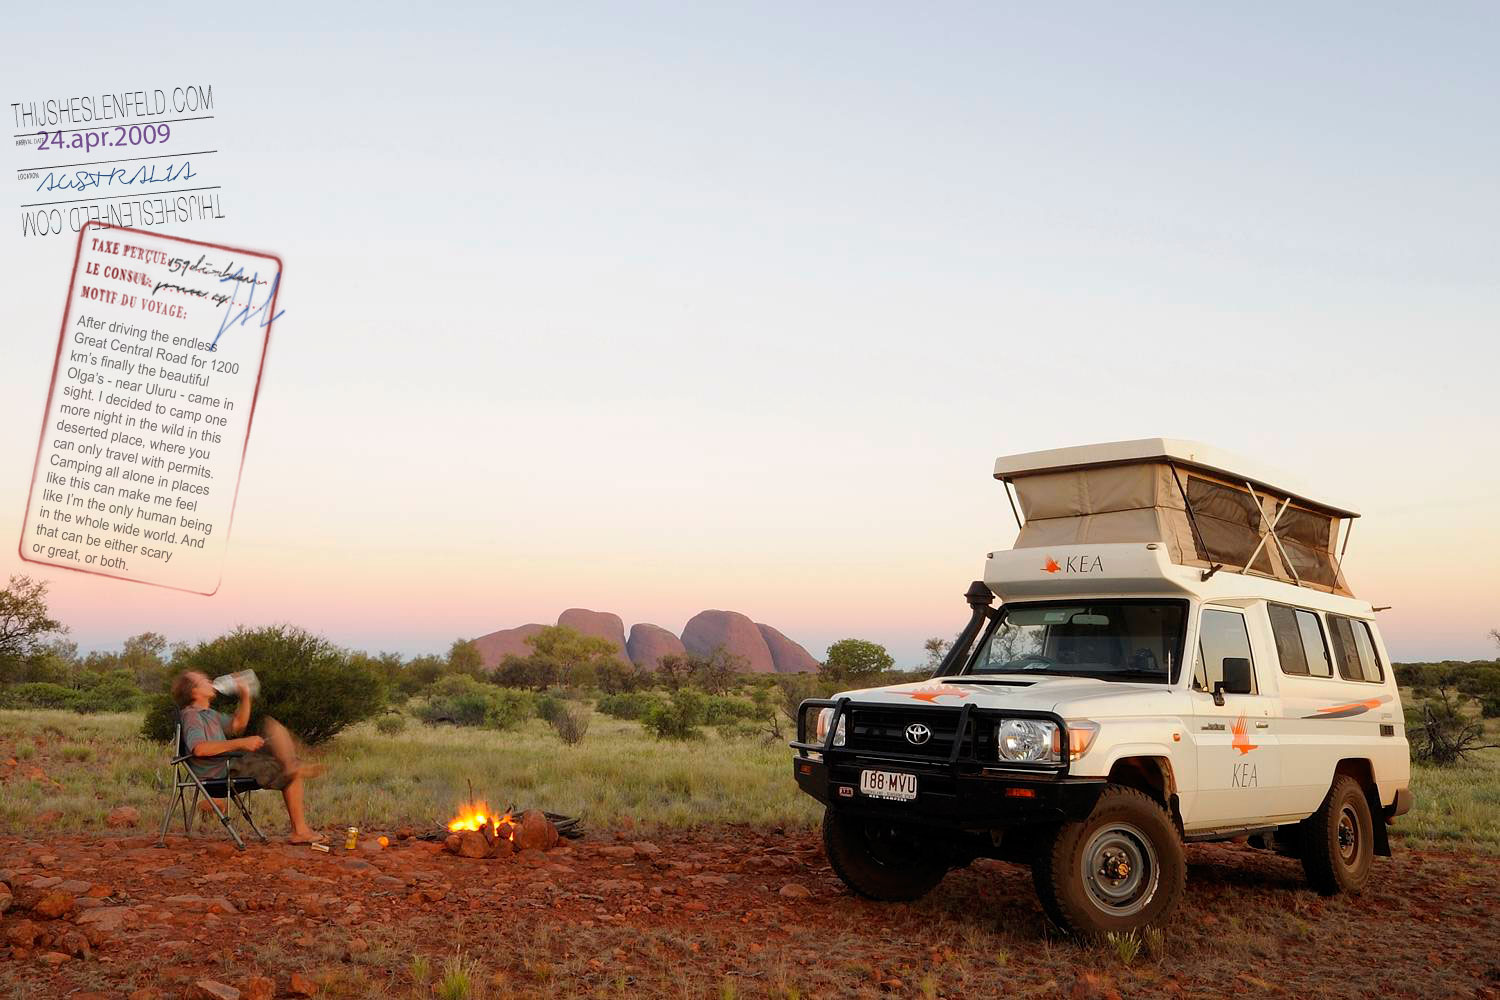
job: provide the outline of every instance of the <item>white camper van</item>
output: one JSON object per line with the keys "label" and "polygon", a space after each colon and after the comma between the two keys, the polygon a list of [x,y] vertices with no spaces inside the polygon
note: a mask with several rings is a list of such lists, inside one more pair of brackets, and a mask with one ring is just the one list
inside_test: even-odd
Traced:
{"label": "white camper van", "polygon": [[1360,890],[1376,855],[1390,855],[1385,825],[1410,809],[1409,754],[1398,691],[1370,604],[1353,596],[1340,565],[1355,511],[1217,449],[1181,440],[1147,439],[1001,457],[995,466],[1021,530],[1012,550],[989,553],[983,578],[965,594],[973,615],[934,676],[925,682],[853,691],[802,704],[793,770],[801,787],[824,804],[824,843],[831,866],[856,893],[880,900],[912,900],[931,890],[949,869],[983,856],[1030,864],[1044,909],[1058,925],[1084,934],[1158,923],[1172,911],[1185,883],[1184,842],[1248,837],[1251,844],[1300,857],[1310,883],[1323,894]]}

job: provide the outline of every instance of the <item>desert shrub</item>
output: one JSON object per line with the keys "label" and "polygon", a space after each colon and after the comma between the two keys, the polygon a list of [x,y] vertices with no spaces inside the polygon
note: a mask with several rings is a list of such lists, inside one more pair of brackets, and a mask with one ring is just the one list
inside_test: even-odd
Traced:
{"label": "desert shrub", "polygon": [[1485,718],[1500,718],[1500,695],[1485,695],[1480,700],[1480,707],[1481,715]]}
{"label": "desert shrub", "polygon": [[85,713],[108,712],[127,712],[136,710],[144,698],[134,679],[126,671],[117,671],[106,675],[97,675],[97,680],[91,685],[78,692],[74,707],[76,711]]}
{"label": "desert shrub", "polygon": [[643,668],[615,660],[607,660],[598,664],[595,670],[595,681],[600,690],[608,694],[619,694],[648,689],[654,685],[654,677],[652,672]]}
{"label": "desert shrub", "polygon": [[524,691],[496,687],[462,675],[449,675],[433,685],[424,704],[417,709],[417,716],[427,723],[444,722],[462,726],[508,729],[531,717],[535,710],[533,695]]}
{"label": "desert shrub", "polygon": [[395,735],[401,733],[406,727],[407,721],[404,715],[397,713],[388,713],[377,718],[375,725],[377,730],[384,735]]}
{"label": "desert shrub", "polygon": [[760,714],[753,702],[735,697],[719,695],[710,695],[704,699],[704,723],[713,726],[760,718]]}
{"label": "desert shrub", "polygon": [[602,713],[618,719],[634,721],[640,720],[652,707],[664,703],[664,697],[656,692],[639,691],[622,694],[607,695],[598,702],[597,708]]}
{"label": "desert shrub", "polygon": [[535,705],[533,696],[527,692],[501,688],[492,693],[490,706],[486,713],[484,723],[489,729],[509,729],[531,718],[535,713]]}
{"label": "desert shrub", "polygon": [[563,702],[559,700],[553,715],[547,720],[562,741],[569,746],[574,746],[581,742],[588,729],[592,712],[591,708],[586,704]]}
{"label": "desert shrub", "polygon": [[818,674],[800,673],[779,675],[775,679],[776,693],[773,697],[777,710],[783,714],[785,718],[795,724],[799,707],[804,700],[811,698],[828,698],[840,688],[838,682]]}
{"label": "desert shrub", "polygon": [[1455,696],[1445,687],[1439,686],[1434,697],[1418,705],[1409,706],[1405,709],[1408,739],[1413,760],[1438,766],[1450,766],[1459,763],[1478,750],[1493,748],[1497,745],[1485,743],[1484,723],[1463,711],[1462,696]]}
{"label": "desert shrub", "polygon": [[0,708],[17,709],[75,709],[79,699],[79,692],[55,683],[45,682],[27,682],[0,687]]}
{"label": "desert shrub", "polygon": [[[357,660],[328,641],[299,628],[283,625],[253,629],[239,628],[229,634],[185,650],[172,660],[174,668],[199,671],[210,677],[252,668],[261,682],[260,696],[254,701],[249,731],[257,732],[262,716],[274,717],[311,745],[326,741],[346,727],[374,715],[385,707],[384,684],[379,672],[365,660]],[[221,699],[225,711],[232,711],[234,697]]]}
{"label": "desert shrub", "polygon": [[170,695],[162,694],[148,697],[146,704],[146,712],[140,732],[142,737],[153,742],[164,743],[172,739],[178,725],[179,711]]}
{"label": "desert shrub", "polygon": [[699,734],[698,727],[704,723],[706,712],[706,700],[703,694],[691,688],[680,688],[673,692],[669,702],[656,702],[644,713],[641,719],[643,726],[659,739],[686,740],[696,738]]}
{"label": "desert shrub", "polygon": [[536,699],[535,708],[537,716],[550,724],[554,724],[554,720],[566,710],[567,706],[563,699],[553,694],[543,694]]}

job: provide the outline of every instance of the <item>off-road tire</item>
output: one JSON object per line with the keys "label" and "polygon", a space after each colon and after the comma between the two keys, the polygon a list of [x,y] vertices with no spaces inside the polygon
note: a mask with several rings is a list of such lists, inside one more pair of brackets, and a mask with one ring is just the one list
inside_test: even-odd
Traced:
{"label": "off-road tire", "polygon": [[949,868],[947,856],[937,846],[928,846],[924,851],[918,842],[906,856],[879,842],[880,837],[893,831],[893,825],[846,816],[831,808],[826,808],[822,826],[825,854],[835,873],[855,894],[878,901],[903,902],[919,899],[933,889],[943,878]]}
{"label": "off-road tire", "polygon": [[[1037,894],[1048,917],[1061,929],[1078,936],[1128,930],[1161,922],[1176,908],[1186,880],[1183,843],[1171,818],[1161,804],[1136,788],[1109,784],[1086,819],[1064,823],[1038,853],[1032,867]],[[1118,902],[1112,902],[1109,893],[1119,891]],[[1092,878],[1084,872],[1087,864],[1095,872]],[[1105,877],[1105,864],[1112,876]]]}
{"label": "off-road tire", "polygon": [[1367,881],[1374,855],[1374,822],[1364,790],[1349,775],[1336,775],[1327,796],[1317,811],[1301,822],[1301,863],[1313,889],[1324,895],[1359,892]]}

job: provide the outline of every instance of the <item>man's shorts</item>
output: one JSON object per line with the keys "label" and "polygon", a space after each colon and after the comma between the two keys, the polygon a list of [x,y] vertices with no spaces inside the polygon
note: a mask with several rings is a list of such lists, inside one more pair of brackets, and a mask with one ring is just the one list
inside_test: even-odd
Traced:
{"label": "man's shorts", "polygon": [[228,761],[228,773],[231,778],[247,777],[253,779],[260,788],[282,790],[289,784],[291,779],[286,773],[280,761],[268,750],[262,749],[254,751],[246,751]]}

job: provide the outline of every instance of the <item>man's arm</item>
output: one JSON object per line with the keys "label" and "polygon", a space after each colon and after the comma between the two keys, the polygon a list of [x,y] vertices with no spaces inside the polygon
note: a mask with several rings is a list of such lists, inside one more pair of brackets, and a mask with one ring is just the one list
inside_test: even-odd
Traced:
{"label": "man's arm", "polygon": [[261,749],[264,745],[264,739],[259,736],[249,736],[240,738],[216,741],[204,740],[199,742],[192,747],[190,753],[195,757],[211,757],[231,752],[242,751],[255,751]]}
{"label": "man's arm", "polygon": [[251,697],[248,687],[242,682],[237,680],[236,684],[239,694],[239,703],[229,726],[230,734],[237,736],[245,730],[249,720],[251,708]]}

